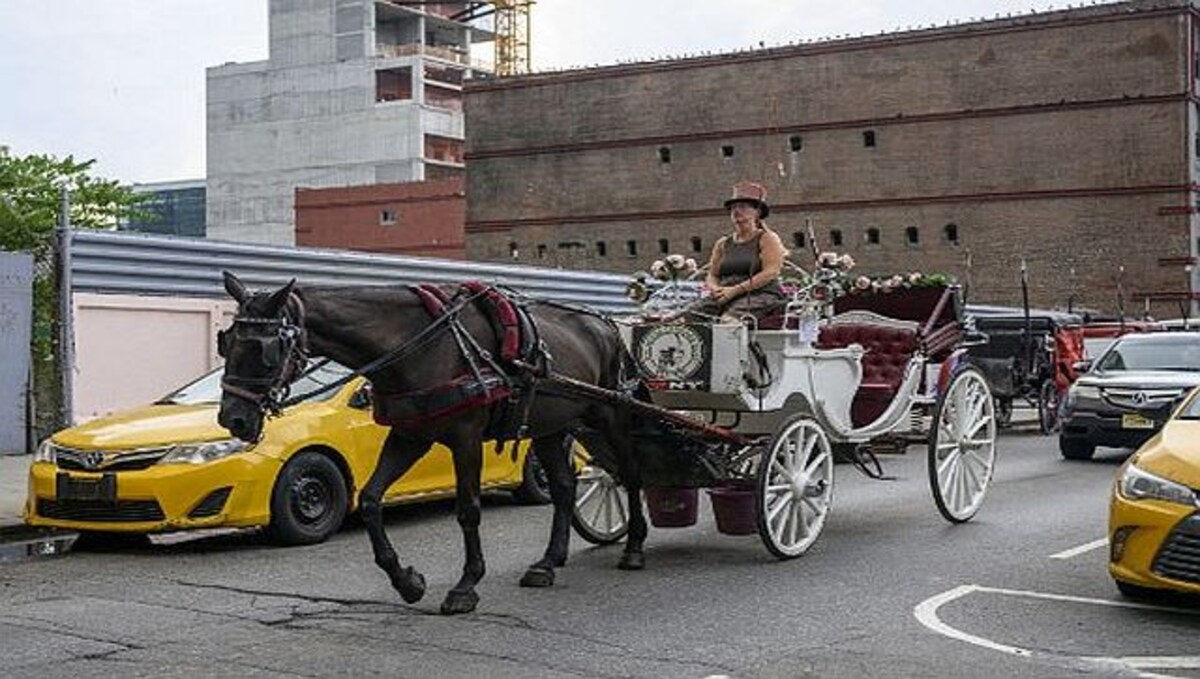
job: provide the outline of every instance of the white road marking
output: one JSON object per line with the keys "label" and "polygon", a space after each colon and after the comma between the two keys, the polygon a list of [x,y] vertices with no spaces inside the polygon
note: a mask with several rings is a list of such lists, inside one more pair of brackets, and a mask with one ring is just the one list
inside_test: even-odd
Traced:
{"label": "white road marking", "polygon": [[1086,553],[1108,545],[1108,538],[1102,538],[1049,556],[1053,559],[1069,559],[1084,553]]}
{"label": "white road marking", "polygon": [[[1193,610],[1138,603],[990,587],[969,584],[960,586],[933,596],[918,604],[913,610],[914,617],[929,629],[944,636],[981,647],[1019,657],[1031,658],[1035,652],[1025,648],[1000,643],[961,631],[944,623],[937,614],[939,607],[974,593],[987,593],[1046,600],[1165,612],[1190,615],[1199,615]],[[1117,664],[1133,670],[1143,677],[1157,677],[1164,676],[1140,670],[1157,669],[1200,669],[1200,656],[1153,656],[1095,657],[1079,656],[1079,660],[1085,663],[1106,666]]]}

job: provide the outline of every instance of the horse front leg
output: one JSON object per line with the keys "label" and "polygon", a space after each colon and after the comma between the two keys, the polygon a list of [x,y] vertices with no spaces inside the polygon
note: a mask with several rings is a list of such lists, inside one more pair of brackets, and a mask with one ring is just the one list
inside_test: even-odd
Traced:
{"label": "horse front leg", "polygon": [[575,477],[565,445],[565,437],[561,434],[533,439],[531,454],[535,454],[548,478],[554,510],[549,543],[542,559],[531,565],[520,580],[521,587],[551,587],[555,582],[555,568],[565,565],[568,555],[571,520],[575,498]]}
{"label": "horse front leg", "polygon": [[633,445],[629,437],[622,434],[631,430],[632,422],[627,414],[624,418],[618,418],[615,426],[608,431],[608,438],[616,457],[620,477],[627,494],[627,503],[629,511],[629,527],[623,552],[618,563],[618,568],[624,570],[641,570],[645,567],[644,544],[648,534],[648,528],[641,499],[642,481]]}
{"label": "horse front leg", "polygon": [[449,443],[453,458],[456,481],[456,515],[463,535],[465,558],[462,575],[459,581],[447,594],[440,608],[442,614],[458,614],[472,612],[476,607],[479,599],[474,587],[485,576],[486,568],[479,533],[481,510],[482,437],[479,432],[455,436]]}
{"label": "horse front leg", "polygon": [[376,564],[387,573],[392,585],[408,604],[416,603],[423,598],[426,586],[424,577],[412,567],[401,567],[398,557],[384,529],[382,517],[382,498],[387,489],[429,450],[429,444],[399,438],[394,431],[388,435],[376,466],[369,480],[360,493],[359,509],[371,541]]}

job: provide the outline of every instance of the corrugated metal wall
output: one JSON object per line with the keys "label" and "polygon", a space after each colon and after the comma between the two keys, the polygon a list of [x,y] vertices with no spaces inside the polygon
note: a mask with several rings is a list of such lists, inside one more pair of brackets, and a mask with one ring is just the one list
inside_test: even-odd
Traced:
{"label": "corrugated metal wall", "polygon": [[636,307],[624,296],[628,277],[611,274],[477,263],[329,250],[303,249],[114,232],[75,231],[71,247],[71,284],[73,292],[83,292],[196,297],[224,297],[221,270],[231,270],[251,288],[275,288],[295,277],[302,284],[339,285],[367,285],[452,282],[476,280],[505,285],[534,297],[585,305],[601,311],[616,313],[632,313]]}

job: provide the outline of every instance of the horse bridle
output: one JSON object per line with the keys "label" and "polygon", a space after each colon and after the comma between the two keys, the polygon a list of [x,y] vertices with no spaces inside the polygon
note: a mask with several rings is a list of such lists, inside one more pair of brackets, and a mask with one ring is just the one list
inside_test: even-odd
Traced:
{"label": "horse bridle", "polygon": [[[296,316],[294,320],[289,316],[286,305],[277,318],[235,316],[230,327],[218,332],[218,354],[223,358],[228,358],[230,335],[238,326],[249,326],[266,328],[264,334],[269,336],[268,342],[278,343],[278,359],[275,363],[273,373],[265,377],[257,378],[223,375],[221,382],[222,391],[252,403],[265,413],[278,414],[290,391],[290,386],[295,377],[301,374],[307,365],[309,354],[307,331],[304,325],[304,305],[298,296],[293,293],[288,300],[296,304]],[[266,359],[269,350],[264,346],[264,363],[271,367],[271,362]]]}

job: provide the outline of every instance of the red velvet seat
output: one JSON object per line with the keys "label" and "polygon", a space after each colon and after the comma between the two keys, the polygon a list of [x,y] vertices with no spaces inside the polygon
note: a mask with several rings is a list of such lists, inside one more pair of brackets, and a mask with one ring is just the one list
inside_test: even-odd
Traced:
{"label": "red velvet seat", "polygon": [[852,405],[851,414],[854,426],[860,427],[871,422],[884,412],[894,397],[903,381],[905,367],[918,347],[916,330],[908,330],[873,324],[847,324],[826,325],[821,330],[815,347],[822,349],[842,348],[856,343],[867,350],[862,359],[863,378]]}

